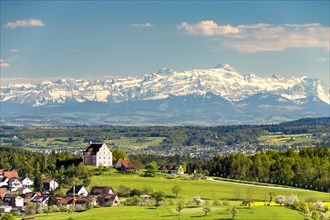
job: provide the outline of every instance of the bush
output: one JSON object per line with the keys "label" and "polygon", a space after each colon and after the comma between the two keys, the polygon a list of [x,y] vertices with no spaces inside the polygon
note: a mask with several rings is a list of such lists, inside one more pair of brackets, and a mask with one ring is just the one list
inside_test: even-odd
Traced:
{"label": "bush", "polygon": [[229,206],[230,205],[229,201],[223,201],[223,205],[225,206]]}
{"label": "bush", "polygon": [[136,206],[140,205],[141,201],[141,198],[139,196],[135,195],[135,196],[125,199],[122,203],[126,206]]}
{"label": "bush", "polygon": [[221,203],[217,200],[213,200],[213,205],[215,206],[219,206],[220,204]]}

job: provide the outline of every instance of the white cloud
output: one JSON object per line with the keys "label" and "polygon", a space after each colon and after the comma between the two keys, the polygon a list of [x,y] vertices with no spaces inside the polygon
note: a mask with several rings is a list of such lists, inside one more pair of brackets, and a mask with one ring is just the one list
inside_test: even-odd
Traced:
{"label": "white cloud", "polygon": [[330,60],[330,58],[322,57],[323,58],[318,58],[317,61],[320,62],[329,62]]}
{"label": "white cloud", "polygon": [[220,26],[215,23],[211,20],[207,20],[205,21],[201,21],[196,24],[189,24],[185,22],[177,26],[177,29],[185,31],[188,34],[198,35],[207,36],[215,36],[231,34],[235,34],[240,32],[239,28],[228,25]]}
{"label": "white cloud", "polygon": [[9,22],[4,25],[4,27],[10,29],[14,29],[18,27],[42,27],[46,25],[40,20],[38,19],[26,19],[24,20],[17,20],[13,22]]}
{"label": "white cloud", "polygon": [[232,26],[227,24],[223,26],[217,24],[213,21],[201,21],[195,24],[189,24],[185,22],[177,26],[177,29],[182,31],[187,34],[191,35],[208,36],[216,43],[218,49],[234,49],[240,52],[251,53],[263,51],[283,51],[289,48],[323,48],[329,51],[329,27],[324,27],[317,23],[305,24],[291,24],[275,25],[262,23],[256,24]]}
{"label": "white cloud", "polygon": [[18,49],[14,48],[13,48],[8,51],[11,53],[17,53],[18,51]]}
{"label": "white cloud", "polygon": [[0,59],[0,67],[2,68],[6,68],[10,67],[10,63],[9,65],[8,60]]}
{"label": "white cloud", "polygon": [[155,26],[148,22],[146,23],[141,24],[135,23],[137,24],[131,24],[132,27],[136,27],[149,28],[150,28]]}

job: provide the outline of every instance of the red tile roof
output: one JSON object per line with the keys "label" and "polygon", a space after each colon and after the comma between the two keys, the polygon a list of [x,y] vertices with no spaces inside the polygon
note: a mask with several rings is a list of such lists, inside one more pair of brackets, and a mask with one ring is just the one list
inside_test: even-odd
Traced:
{"label": "red tile roof", "polygon": [[119,162],[127,169],[131,168],[130,167],[130,160],[127,158],[123,158],[125,159],[119,159]]}
{"label": "red tile roof", "polygon": [[17,171],[3,171],[3,176],[9,178],[9,179],[14,177],[19,178],[18,173]]}

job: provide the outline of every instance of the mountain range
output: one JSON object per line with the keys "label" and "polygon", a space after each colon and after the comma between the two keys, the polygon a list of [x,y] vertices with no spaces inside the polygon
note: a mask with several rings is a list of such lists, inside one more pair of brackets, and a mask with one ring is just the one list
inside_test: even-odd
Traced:
{"label": "mountain range", "polygon": [[1,122],[5,124],[26,125],[93,125],[110,124],[139,125],[148,124],[171,125],[217,125],[274,123],[306,117],[314,117],[329,116],[330,97],[329,93],[330,89],[328,85],[320,80],[307,77],[285,77],[277,75],[266,77],[260,77],[254,74],[242,75],[231,66],[227,64],[221,64],[211,69],[198,69],[177,72],[171,69],[162,69],[155,73],[150,73],[135,77],[131,77],[108,80],[94,80],[60,79],[53,82],[47,81],[37,84],[12,84],[1,87]]}

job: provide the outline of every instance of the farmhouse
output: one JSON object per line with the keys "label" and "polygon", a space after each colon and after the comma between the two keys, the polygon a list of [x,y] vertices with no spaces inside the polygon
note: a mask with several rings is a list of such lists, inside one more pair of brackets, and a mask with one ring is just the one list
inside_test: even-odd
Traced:
{"label": "farmhouse", "polygon": [[101,166],[99,165],[101,165],[105,167],[109,167],[112,166],[112,153],[106,144],[90,144],[86,149],[84,152],[84,155],[83,160],[85,165]]}

